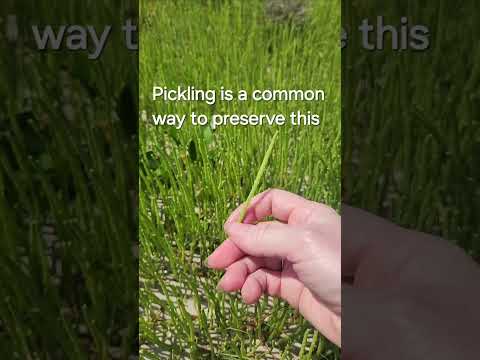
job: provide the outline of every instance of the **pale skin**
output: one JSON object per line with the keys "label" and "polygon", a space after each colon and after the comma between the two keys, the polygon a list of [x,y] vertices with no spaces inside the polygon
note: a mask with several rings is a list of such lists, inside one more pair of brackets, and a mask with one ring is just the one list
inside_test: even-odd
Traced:
{"label": "pale skin", "polygon": [[[210,268],[227,270],[217,286],[220,290],[231,292],[241,290],[243,300],[248,304],[255,303],[264,294],[281,298],[297,310],[327,338],[342,348],[342,359],[350,360],[401,359],[476,359],[480,351],[477,333],[480,322],[480,268],[463,250],[440,238],[402,228],[364,211],[342,205],[343,227],[338,214],[333,209],[281,190],[267,190],[254,198],[243,224],[238,224],[240,207],[233,212],[224,225],[228,237],[212,254],[207,261]],[[276,220],[265,223],[261,220],[271,216]],[[343,336],[341,323],[342,315],[344,319]]]}
{"label": "pale skin", "polygon": [[[237,208],[225,223],[225,231],[228,237],[208,258],[208,267],[227,270],[217,286],[221,290],[229,292],[241,290],[243,300],[248,304],[256,303],[263,294],[282,298],[301,313],[307,320],[333,342],[340,345],[341,333],[341,253],[340,216],[331,208],[282,190],[270,190],[260,194],[253,199],[243,223],[238,223],[241,207]],[[276,221],[258,222],[271,215]]]}

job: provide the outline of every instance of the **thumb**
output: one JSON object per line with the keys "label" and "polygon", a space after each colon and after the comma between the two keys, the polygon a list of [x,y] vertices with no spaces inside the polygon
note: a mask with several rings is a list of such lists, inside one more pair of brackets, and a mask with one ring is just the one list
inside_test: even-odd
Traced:
{"label": "thumb", "polygon": [[231,241],[244,252],[249,255],[259,257],[275,257],[292,260],[291,258],[298,248],[301,247],[302,238],[302,234],[300,230],[289,225],[277,222],[263,222],[256,225],[232,222],[225,225],[225,230]]}

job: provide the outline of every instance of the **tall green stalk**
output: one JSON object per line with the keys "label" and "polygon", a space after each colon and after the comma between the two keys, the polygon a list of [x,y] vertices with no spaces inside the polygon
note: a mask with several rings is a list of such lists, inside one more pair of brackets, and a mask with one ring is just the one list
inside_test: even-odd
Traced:
{"label": "tall green stalk", "polygon": [[256,193],[259,185],[267,166],[268,162],[273,150],[274,145],[278,135],[278,129],[273,137],[267,150],[255,179],[254,183],[251,189],[244,206],[243,206],[240,214],[239,223],[242,223],[244,220],[251,201],[253,197]]}

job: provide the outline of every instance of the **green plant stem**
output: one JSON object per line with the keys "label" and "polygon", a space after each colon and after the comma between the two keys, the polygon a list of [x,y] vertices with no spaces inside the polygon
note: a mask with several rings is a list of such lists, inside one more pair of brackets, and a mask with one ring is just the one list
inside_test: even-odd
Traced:
{"label": "green plant stem", "polygon": [[273,137],[267,150],[255,179],[254,183],[248,196],[244,206],[242,208],[239,219],[239,223],[242,223],[244,220],[251,201],[253,197],[256,193],[260,184],[260,182],[266,169],[268,162],[273,150],[274,145],[278,135],[278,129]]}

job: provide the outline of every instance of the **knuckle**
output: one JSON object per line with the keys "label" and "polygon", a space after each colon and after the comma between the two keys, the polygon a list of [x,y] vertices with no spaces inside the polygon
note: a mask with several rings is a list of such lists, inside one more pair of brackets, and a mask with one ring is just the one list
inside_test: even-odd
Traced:
{"label": "knuckle", "polygon": [[320,209],[323,214],[323,216],[328,217],[338,217],[339,215],[336,210],[329,206],[325,204],[320,203],[319,206]]}
{"label": "knuckle", "polygon": [[316,214],[315,207],[312,206],[312,207],[307,208],[305,211],[304,219],[303,220],[306,224],[310,224],[311,222],[315,222],[315,220],[318,214]]}
{"label": "knuckle", "polygon": [[308,228],[304,228],[302,232],[302,238],[303,242],[307,245],[309,244],[313,244],[318,236],[317,235],[315,230]]}
{"label": "knuckle", "polygon": [[340,215],[334,209],[327,205],[319,203],[315,203],[310,207],[306,210],[305,219],[305,223],[319,223],[327,225],[336,223],[340,220]]}
{"label": "knuckle", "polygon": [[309,255],[318,254],[322,246],[321,245],[324,239],[322,234],[317,228],[306,227],[301,230],[300,241],[301,246],[299,248],[301,254],[305,255]]}
{"label": "knuckle", "polygon": [[245,274],[250,274],[256,270],[256,261],[258,261],[258,258],[252,256],[248,256],[244,258],[244,268],[243,270]]}

